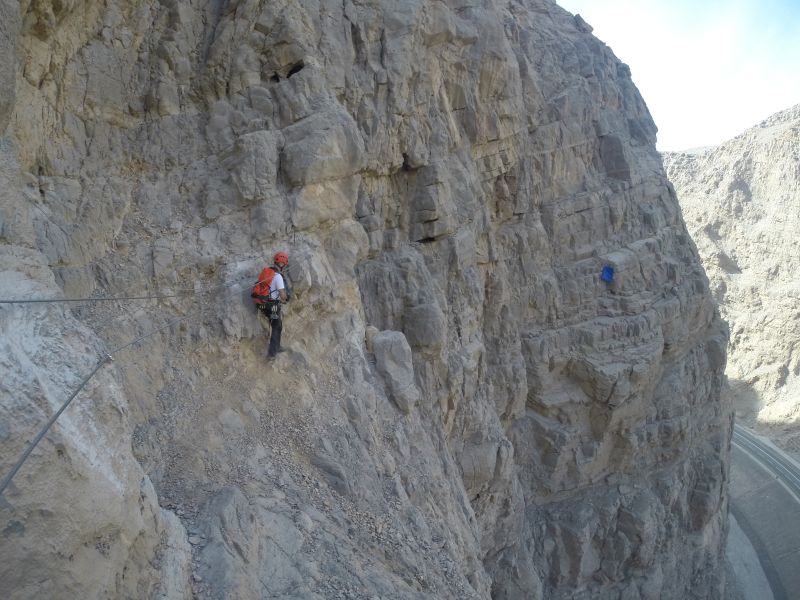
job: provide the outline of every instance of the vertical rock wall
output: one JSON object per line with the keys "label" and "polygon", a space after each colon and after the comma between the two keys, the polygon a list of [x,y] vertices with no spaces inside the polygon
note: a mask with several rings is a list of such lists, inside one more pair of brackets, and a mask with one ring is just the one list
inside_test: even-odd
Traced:
{"label": "vertical rock wall", "polygon": [[0,66],[0,132],[4,131],[8,122],[9,115],[13,106],[16,81],[15,81],[17,62],[17,34],[19,27],[19,13],[16,4],[13,0],[3,0],[0,4],[0,51],[5,58]]}
{"label": "vertical rock wall", "polygon": [[[716,597],[721,594],[730,414],[719,398],[727,336],[654,146],[655,127],[626,69],[580,20],[546,0],[504,3],[287,1],[98,3],[21,3],[15,97],[0,98],[0,123],[8,121],[1,157],[2,295],[64,293],[72,295],[194,291],[195,296],[129,304],[80,304],[55,311],[4,308],[3,402],[2,461],[3,472],[67,388],[91,364],[86,348],[111,349],[158,330],[121,354],[93,388],[104,406],[118,406],[114,418],[97,411],[88,392],[75,400],[80,435],[61,422],[4,496],[2,527],[26,541],[22,554],[3,540],[0,580],[19,579],[5,595],[56,593],[66,580],[72,597],[143,595],[258,598],[463,598]],[[252,279],[276,249],[288,250],[296,296],[287,308],[284,333],[289,352],[266,364],[265,340],[247,296]],[[34,412],[29,400],[31,343],[66,347],[35,378],[52,391]],[[82,533],[114,529],[118,533],[81,548],[112,580],[93,580],[63,549]],[[96,472],[111,472],[124,491],[109,513],[97,513],[92,503],[109,491]],[[64,521],[68,513],[82,516],[56,545],[39,543],[51,520]],[[51,564],[46,587],[31,561]],[[599,279],[604,265],[616,271],[612,283]],[[76,465],[74,474],[57,468],[59,459]]]}

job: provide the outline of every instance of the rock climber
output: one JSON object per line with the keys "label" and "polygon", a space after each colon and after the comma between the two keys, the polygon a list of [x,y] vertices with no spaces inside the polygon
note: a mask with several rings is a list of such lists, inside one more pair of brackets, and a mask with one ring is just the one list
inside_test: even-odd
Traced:
{"label": "rock climber", "polygon": [[283,251],[276,253],[273,258],[273,265],[262,270],[251,294],[259,311],[259,317],[263,324],[264,320],[268,321],[271,331],[267,357],[272,360],[279,353],[285,351],[281,346],[282,322],[281,305],[289,301],[291,297],[291,289],[287,284],[282,273],[289,263],[289,256]]}

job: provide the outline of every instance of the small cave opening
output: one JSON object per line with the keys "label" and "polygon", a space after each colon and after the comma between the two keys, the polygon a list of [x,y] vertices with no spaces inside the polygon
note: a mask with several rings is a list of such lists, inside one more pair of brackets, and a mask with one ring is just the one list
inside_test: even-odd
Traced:
{"label": "small cave opening", "polygon": [[288,72],[287,77],[288,78],[290,78],[294,75],[300,72],[305,66],[304,62],[301,60],[293,65]]}
{"label": "small cave opening", "polygon": [[402,154],[403,159],[403,163],[401,169],[404,172],[410,172],[412,169],[407,152]]}
{"label": "small cave opening", "polygon": [[270,77],[270,81],[276,83],[280,82],[280,76],[276,73],[272,73],[274,74]]}

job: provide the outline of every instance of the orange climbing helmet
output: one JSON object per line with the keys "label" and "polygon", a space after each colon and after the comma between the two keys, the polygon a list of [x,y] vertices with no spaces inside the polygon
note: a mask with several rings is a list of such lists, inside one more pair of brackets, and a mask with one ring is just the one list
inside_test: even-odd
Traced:
{"label": "orange climbing helmet", "polygon": [[279,265],[286,266],[289,262],[289,258],[287,254],[283,252],[278,252],[273,256],[273,261],[275,265]]}

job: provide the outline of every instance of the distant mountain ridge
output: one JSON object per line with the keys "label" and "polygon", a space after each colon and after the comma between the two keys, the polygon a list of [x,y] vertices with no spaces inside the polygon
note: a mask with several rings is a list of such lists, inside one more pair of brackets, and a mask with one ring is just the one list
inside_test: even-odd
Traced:
{"label": "distant mountain ridge", "polygon": [[727,373],[739,418],[753,423],[757,420],[785,449],[800,453],[800,134],[800,108],[799,104],[772,116],[727,142],[702,154],[683,152],[663,154],[665,168],[675,187],[688,228],[695,239],[724,318],[729,321],[731,332]]}

